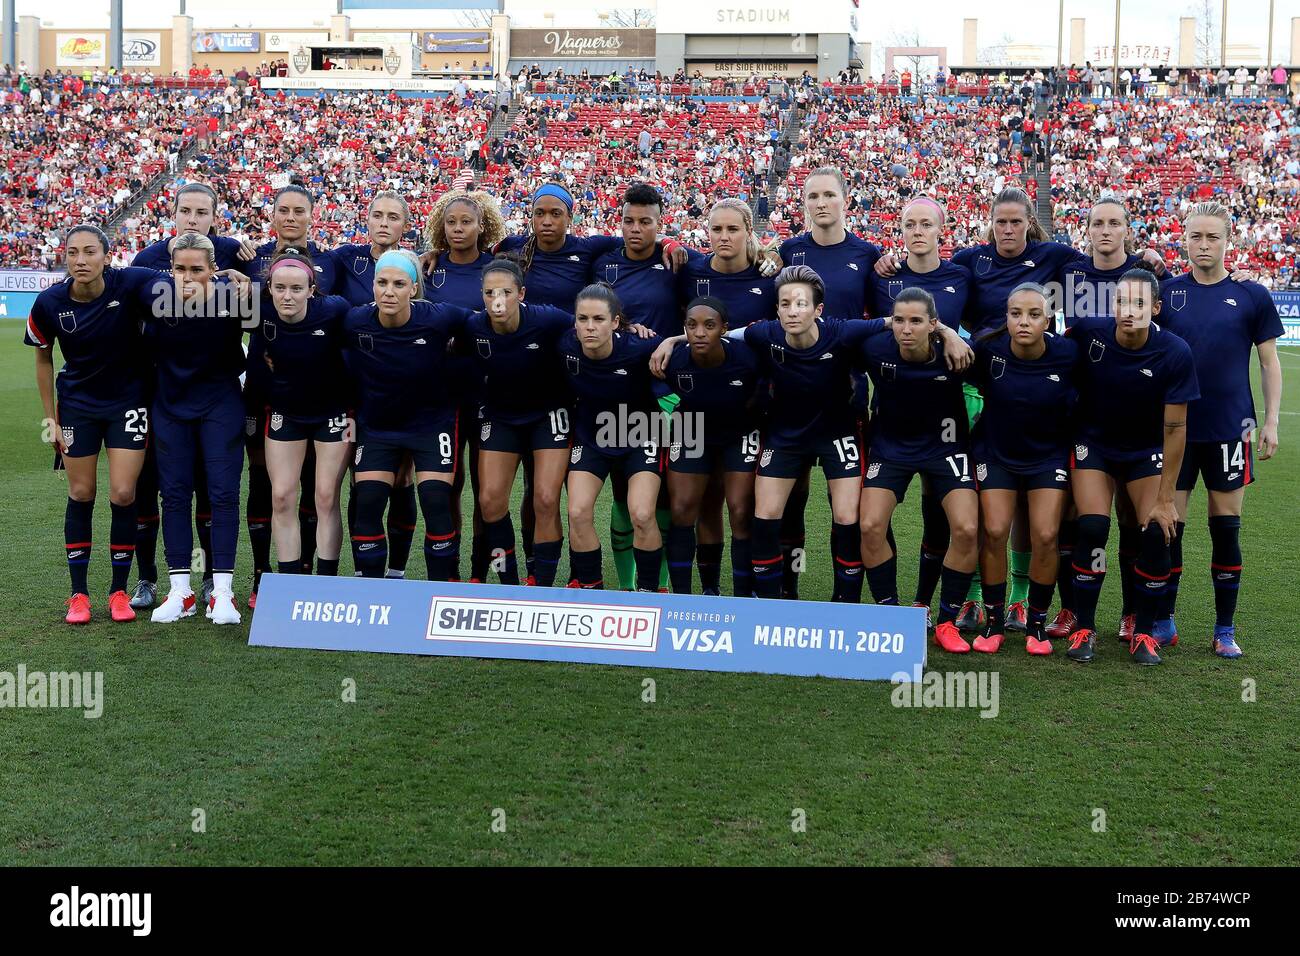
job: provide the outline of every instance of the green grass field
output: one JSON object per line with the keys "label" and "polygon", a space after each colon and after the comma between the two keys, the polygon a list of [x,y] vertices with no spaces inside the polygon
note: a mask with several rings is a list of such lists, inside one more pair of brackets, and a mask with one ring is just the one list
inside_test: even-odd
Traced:
{"label": "green grass field", "polygon": [[[1248,495],[1240,635],[1247,657],[1226,663],[1208,652],[1212,610],[1203,492],[1187,529],[1179,643],[1159,669],[1136,668],[1112,635],[1118,614],[1118,574],[1108,580],[1099,618],[1106,633],[1093,666],[1027,657],[1015,638],[994,658],[929,656],[939,669],[996,670],[1000,675],[1000,713],[983,720],[976,709],[896,709],[887,684],[541,663],[249,648],[245,628],[215,628],[199,617],[171,626],[107,624],[107,503],[101,496],[91,577],[96,623],[76,630],[61,623],[68,582],[60,539],[66,490],[39,438],[40,405],[18,322],[0,322],[0,389],[7,428],[0,436],[6,507],[0,514],[0,669],[103,671],[106,701],[100,720],[73,710],[0,710],[0,864],[62,864],[1062,864],[1294,864],[1300,860],[1300,826],[1293,808],[1300,695],[1292,627],[1298,618],[1295,518],[1300,492],[1300,351],[1285,351],[1286,396],[1280,456],[1259,468],[1260,481]],[[919,521],[913,495],[896,518],[906,592],[912,586]],[[802,588],[806,597],[828,597],[829,559],[822,547]],[[829,539],[824,495],[813,488],[809,544]],[[236,592],[246,593],[249,567],[245,540]],[[642,679],[657,680],[657,702],[642,702]],[[356,703],[340,700],[346,678],[356,681]],[[796,808],[806,812],[806,833],[791,830]],[[1255,682],[1257,702],[1242,702],[1246,678]],[[206,832],[193,832],[194,810],[205,812]],[[497,809],[504,811],[504,833],[491,827]],[[1095,832],[1096,809],[1105,810],[1105,831]]]}

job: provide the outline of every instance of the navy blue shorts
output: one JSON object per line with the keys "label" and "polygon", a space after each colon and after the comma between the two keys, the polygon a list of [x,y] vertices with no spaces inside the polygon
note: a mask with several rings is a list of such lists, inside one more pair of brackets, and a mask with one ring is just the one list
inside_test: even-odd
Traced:
{"label": "navy blue shorts", "polygon": [[1207,489],[1218,492],[1230,492],[1244,487],[1255,480],[1252,442],[1244,440],[1223,442],[1188,442],[1175,488],[1180,491],[1190,491],[1195,487],[1198,477],[1204,478]]}
{"label": "navy blue shorts", "polygon": [[458,417],[454,415],[421,434],[396,438],[378,438],[367,435],[364,428],[360,429],[354,457],[354,466],[357,473],[376,471],[397,474],[406,455],[410,455],[416,472],[433,472],[452,473],[456,470],[459,448],[459,431],[457,425]]}
{"label": "navy blue shorts", "polygon": [[570,413],[566,407],[561,406],[550,410],[544,415],[528,423],[516,424],[493,419],[485,408],[481,413],[476,434],[479,449],[485,451],[503,452],[522,456],[533,451],[553,449],[568,449],[570,440]]}
{"label": "navy blue shorts", "polygon": [[1069,471],[1064,462],[1060,467],[1050,466],[1027,472],[1014,472],[991,458],[976,458],[976,479],[979,490],[1008,490],[1017,492],[1044,489],[1069,490]]}
{"label": "navy blue shorts", "polygon": [[792,479],[800,478],[814,465],[820,463],[827,480],[861,477],[863,466],[863,450],[856,428],[841,435],[829,437],[800,450],[764,448],[761,453],[757,473],[761,477]]}
{"label": "navy blue shorts", "polygon": [[723,472],[752,473],[756,470],[760,449],[760,438],[758,428],[750,432],[732,437],[724,441],[706,442],[695,448],[688,448],[678,442],[669,448],[669,471],[681,474],[712,474],[716,469]]}
{"label": "navy blue shorts", "polygon": [[642,446],[628,449],[622,448],[603,449],[593,445],[574,444],[570,451],[570,471],[588,472],[597,476],[603,481],[612,473],[621,474],[625,479],[639,473],[652,473],[663,477],[668,455],[664,448],[655,442]]}
{"label": "navy blue shorts", "polygon": [[63,441],[68,448],[63,457],[72,458],[98,455],[101,446],[106,448],[145,451],[148,445],[149,429],[149,411],[147,407],[124,408],[105,415],[91,413],[66,406],[59,406],[57,410],[57,423],[61,430]]}
{"label": "navy blue shorts", "polygon": [[903,502],[912,478],[917,475],[923,476],[928,482],[928,493],[942,500],[952,490],[968,489],[974,492],[977,488],[968,453],[962,452],[947,456],[933,458],[921,464],[897,464],[874,459],[869,463],[864,473],[862,482],[863,488],[879,488],[891,490],[899,503]]}
{"label": "navy blue shorts", "polygon": [[312,421],[293,419],[271,408],[265,418],[263,434],[266,439],[285,442],[300,441],[329,442],[339,442],[351,440],[355,432],[354,423],[345,411],[336,417],[324,418]]}
{"label": "navy blue shorts", "polygon": [[1106,472],[1117,482],[1125,483],[1160,475],[1163,468],[1163,448],[1155,448],[1136,454],[1126,455],[1122,458],[1109,454],[1103,449],[1083,443],[1075,444],[1070,463],[1071,470],[1097,470]]}

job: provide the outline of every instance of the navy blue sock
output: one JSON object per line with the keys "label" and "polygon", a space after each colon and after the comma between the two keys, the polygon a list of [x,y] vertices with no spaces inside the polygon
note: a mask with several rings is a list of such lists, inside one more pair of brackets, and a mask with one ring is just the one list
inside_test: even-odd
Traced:
{"label": "navy blue sock", "polygon": [[638,591],[649,592],[658,592],[661,565],[663,558],[663,547],[652,549],[641,549],[634,546],[633,553],[636,571],[636,586]]}
{"label": "navy blue sock", "polygon": [[[517,585],[520,583],[515,548],[515,535],[511,517],[508,513],[498,521],[484,522],[483,532],[475,537],[473,546],[477,548],[481,539],[488,558],[485,567],[496,569],[501,584]],[[488,572],[484,570],[481,577],[475,576],[478,580],[485,580]]]}
{"label": "navy blue sock", "polygon": [[861,559],[861,539],[858,524],[855,522],[850,524],[832,523],[832,553],[835,577],[832,601],[842,603],[860,603],[863,583],[863,567]]}
{"label": "navy blue sock", "polygon": [[944,565],[941,576],[938,624],[954,622],[969,592],[974,570],[961,572]]}
{"label": "navy blue sock", "polygon": [[990,583],[986,581],[982,583],[983,602],[990,627],[989,634],[1003,633],[1004,625],[1005,605],[1007,589],[1007,584],[1005,580],[999,583]]}
{"label": "navy blue sock", "polygon": [[733,589],[733,596],[753,597],[753,573],[751,555],[750,539],[740,539],[732,537],[731,546],[731,554]]}
{"label": "navy blue sock", "polygon": [[1074,574],[1071,566],[1078,527],[1076,520],[1062,520],[1058,536],[1058,570],[1056,586],[1060,598],[1061,608],[1074,612]]}
{"label": "navy blue sock", "polygon": [[1095,630],[1095,612],[1106,574],[1106,547],[1110,525],[1109,515],[1080,515],[1077,522],[1078,531],[1070,566],[1073,577],[1073,596],[1078,630]]}
{"label": "navy blue sock", "polygon": [[922,494],[921,507],[923,525],[915,603],[930,607],[941,576],[942,566],[950,540],[950,528],[941,502],[936,496]]}
{"label": "navy blue sock", "polygon": [[1139,589],[1135,567],[1141,545],[1142,530],[1135,526],[1120,523],[1118,553],[1121,577],[1122,613],[1125,616],[1136,612]]}
{"label": "navy blue sock", "polygon": [[337,576],[339,567],[339,559],[325,559],[317,556],[316,561],[316,574],[322,576]]}
{"label": "navy blue sock", "polygon": [[782,595],[782,563],[780,537],[781,520],[754,517],[751,524],[751,563],[755,597],[779,599]]}
{"label": "navy blue sock", "polygon": [[573,577],[581,588],[588,589],[603,589],[603,566],[601,547],[588,551],[579,551],[575,550],[570,546],[570,560]]}
{"label": "navy blue sock", "polygon": [[538,541],[533,544],[534,556],[533,575],[538,586],[550,587],[554,586],[562,549],[562,542],[557,540],[545,542]]}
{"label": "navy blue sock", "polygon": [[1175,524],[1175,532],[1170,543],[1170,575],[1160,609],[1157,615],[1157,619],[1164,619],[1170,617],[1174,614],[1183,568],[1183,537],[1186,523],[1180,521]]}
{"label": "navy blue sock", "polygon": [[1166,543],[1163,530],[1156,522],[1151,522],[1140,532],[1138,556],[1134,566],[1137,593],[1135,597],[1135,633],[1151,635],[1158,612],[1163,607],[1171,566],[1169,547]]}
{"label": "navy blue sock", "polygon": [[1241,524],[1240,516],[1222,515],[1208,518],[1212,547],[1211,568],[1215,597],[1217,627],[1233,627],[1243,566],[1243,559],[1239,540]]}
{"label": "navy blue sock", "polygon": [[76,501],[69,496],[65,510],[65,549],[71,581],[71,594],[88,594],[87,576],[91,553],[94,499],[87,501]]}
{"label": "navy blue sock", "polygon": [[892,557],[876,566],[865,568],[864,575],[874,602],[879,605],[898,606],[897,571],[897,557]]}
{"label": "navy blue sock", "polygon": [[402,487],[394,487],[390,492],[390,505],[387,524],[387,558],[389,570],[404,571],[408,562],[417,521],[416,490],[414,485]]}
{"label": "navy blue sock", "polygon": [[459,580],[459,536],[455,530],[451,510],[451,485],[447,482],[431,479],[419,483],[417,490],[426,528],[424,549],[428,579],[434,581],[446,581]]}
{"label": "navy blue sock", "polygon": [[110,542],[111,576],[110,594],[125,589],[134,558],[136,527],[136,507],[134,503],[127,505],[111,504]]}
{"label": "navy blue sock", "polygon": [[354,507],[351,536],[355,568],[366,578],[383,578],[387,556],[387,539],[384,533],[383,517],[390,500],[391,488],[384,482],[369,480],[357,482],[353,487],[351,497]]}
{"label": "navy blue sock", "polygon": [[[1041,584],[1030,579],[1027,615],[1027,633],[1037,639],[1042,640],[1048,612],[1049,611],[1055,585],[1051,583]],[[987,595],[987,584],[984,591]]]}
{"label": "navy blue sock", "polygon": [[669,529],[666,549],[671,586],[674,593],[691,593],[693,559],[696,548],[696,537],[694,525],[673,525]]}
{"label": "navy blue sock", "polygon": [[698,566],[702,591],[711,592],[720,592],[720,580],[723,545],[719,542],[710,544],[700,543],[696,548],[696,559]]}

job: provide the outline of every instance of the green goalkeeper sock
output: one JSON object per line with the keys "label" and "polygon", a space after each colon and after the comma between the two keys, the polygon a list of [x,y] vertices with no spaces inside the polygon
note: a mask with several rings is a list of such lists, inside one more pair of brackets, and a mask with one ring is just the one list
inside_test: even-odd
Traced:
{"label": "green goalkeeper sock", "polygon": [[1008,599],[1008,603],[1012,604],[1026,601],[1028,597],[1029,585],[1029,568],[1031,560],[1031,552],[1011,550],[1009,558],[1010,578],[1010,587]]}
{"label": "green goalkeeper sock", "polygon": [[613,555],[620,590],[629,591],[635,588],[635,560],[633,552],[633,529],[627,504],[614,501],[611,506],[611,519],[610,524]]}
{"label": "green goalkeeper sock", "polygon": [[[656,513],[656,520],[661,533],[661,541],[667,542],[669,531],[671,525],[671,511],[666,508],[657,508]],[[660,566],[660,575],[659,588],[664,589],[669,589],[669,582],[668,565],[665,551]]]}
{"label": "green goalkeeper sock", "polygon": [[967,596],[967,601],[975,602],[978,606],[983,604],[983,592],[980,572],[978,564],[973,573]]}

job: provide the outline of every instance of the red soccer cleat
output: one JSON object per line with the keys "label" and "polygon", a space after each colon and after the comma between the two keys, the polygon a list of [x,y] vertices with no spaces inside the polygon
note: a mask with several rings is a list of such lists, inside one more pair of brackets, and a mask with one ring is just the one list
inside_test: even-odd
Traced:
{"label": "red soccer cleat", "polygon": [[990,654],[997,653],[1004,641],[1004,634],[999,632],[987,633],[993,628],[989,627],[986,632],[976,637],[971,645],[972,649],[977,652]]}
{"label": "red soccer cleat", "polygon": [[1117,636],[1118,640],[1126,644],[1131,644],[1135,632],[1136,614],[1126,614],[1122,616]]}
{"label": "red soccer cleat", "polygon": [[1046,656],[1052,654],[1053,650],[1053,646],[1050,640],[1036,638],[1032,635],[1028,635],[1026,641],[1026,650],[1028,654],[1036,656]]}
{"label": "red soccer cleat", "polygon": [[476,584],[480,584],[484,583],[482,579],[471,577],[467,583]]}
{"label": "red soccer cleat", "polygon": [[257,591],[251,591],[248,600],[248,607],[251,611],[255,609],[257,600]]}
{"label": "red soccer cleat", "polygon": [[526,578],[524,582],[525,586],[537,586],[535,575],[529,574]]}
{"label": "red soccer cleat", "polygon": [[971,647],[962,636],[953,622],[943,622],[936,627],[934,637],[935,643],[949,653],[960,654],[968,653]]}
{"label": "red soccer cleat", "polygon": [[131,622],[136,619],[136,614],[130,603],[130,596],[122,589],[111,594],[109,598],[110,615],[113,622],[124,623]]}
{"label": "red soccer cleat", "polygon": [[91,621],[91,608],[88,595],[84,594],[73,594],[66,602],[68,610],[64,621],[69,624],[85,624]]}
{"label": "red soccer cleat", "polygon": [[1049,638],[1062,639],[1070,637],[1077,630],[1077,619],[1072,611],[1062,608],[1058,613],[1052,623],[1045,628],[1045,633]]}

